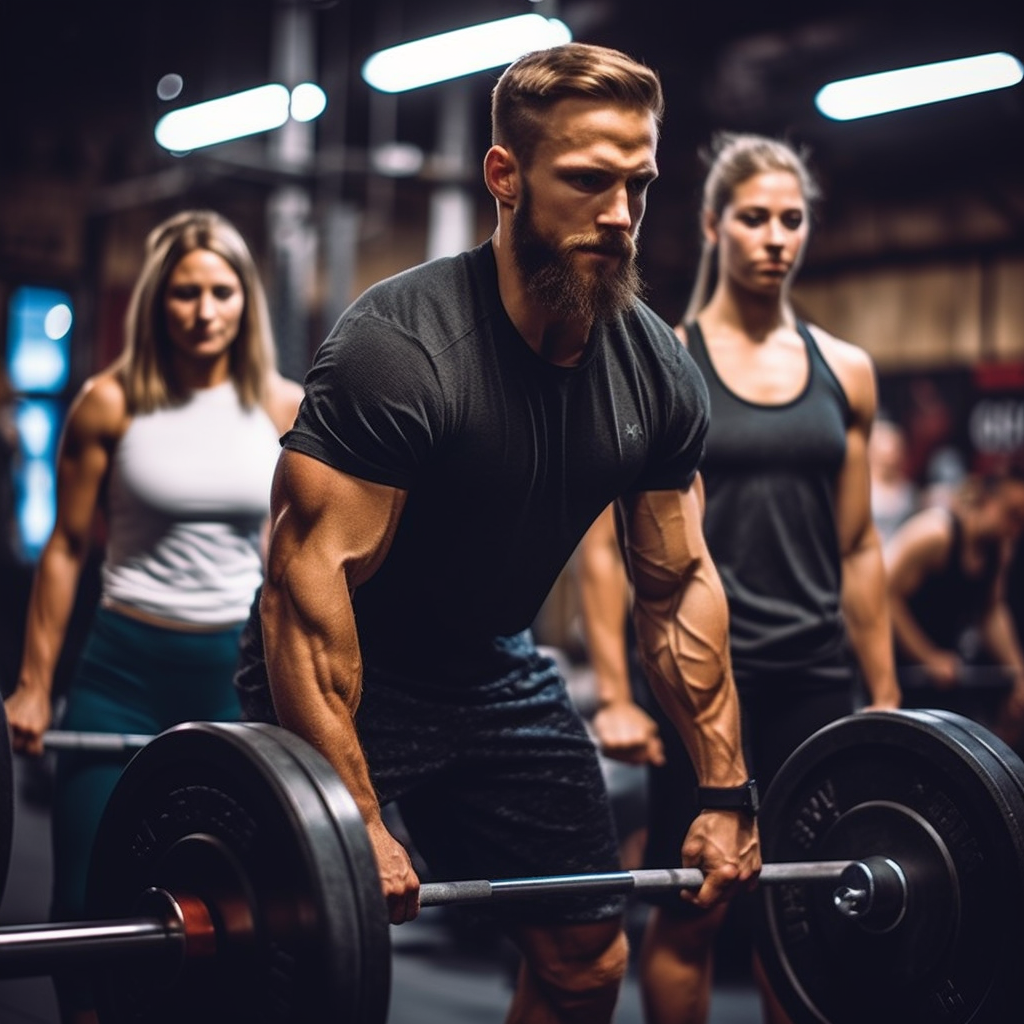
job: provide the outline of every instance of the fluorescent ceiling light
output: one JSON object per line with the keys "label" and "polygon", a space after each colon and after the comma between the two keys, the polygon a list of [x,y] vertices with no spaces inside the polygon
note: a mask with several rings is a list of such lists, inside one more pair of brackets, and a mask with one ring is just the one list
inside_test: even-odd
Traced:
{"label": "fluorescent ceiling light", "polygon": [[1024,77],[1024,65],[1009,53],[1001,52],[906,68],[837,81],[823,87],[816,95],[815,104],[821,113],[834,120],[851,120],[1017,85]]}
{"label": "fluorescent ceiling light", "polygon": [[282,84],[270,84],[169,112],[160,119],[154,129],[157,142],[170,152],[185,153],[203,147],[278,128],[286,123],[290,115],[301,122],[315,119],[326,108],[326,96],[319,87],[311,83],[301,83],[291,92]]}
{"label": "fluorescent ceiling light", "polygon": [[425,162],[425,155],[419,147],[407,143],[393,142],[376,147],[370,154],[371,164],[376,173],[389,177],[407,177],[419,174]]}
{"label": "fluorescent ceiling light", "polygon": [[548,48],[572,40],[571,32],[563,22],[536,14],[525,14],[468,27],[402,44],[371,55],[363,65],[362,76],[369,85],[383,92],[395,93],[409,90],[508,64],[529,51]]}
{"label": "fluorescent ceiling light", "polygon": [[314,120],[321,115],[326,108],[327,98],[323,90],[318,85],[307,82],[298,85],[292,90],[290,100],[290,112],[293,119],[300,122],[308,122]]}

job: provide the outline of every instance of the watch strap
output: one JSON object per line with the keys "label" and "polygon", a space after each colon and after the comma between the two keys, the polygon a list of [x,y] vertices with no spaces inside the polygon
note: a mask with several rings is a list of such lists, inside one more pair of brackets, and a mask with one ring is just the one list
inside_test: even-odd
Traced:
{"label": "watch strap", "polygon": [[697,805],[702,810],[741,810],[755,817],[759,808],[759,797],[756,780],[750,779],[740,786],[730,787],[712,787],[698,786],[696,792]]}

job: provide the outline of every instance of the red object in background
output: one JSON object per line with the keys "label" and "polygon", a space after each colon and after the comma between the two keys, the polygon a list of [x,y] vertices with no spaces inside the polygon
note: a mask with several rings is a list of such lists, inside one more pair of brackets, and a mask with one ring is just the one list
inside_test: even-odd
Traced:
{"label": "red object in background", "polygon": [[997,364],[982,364],[975,368],[972,381],[973,387],[972,401],[967,411],[967,433],[971,451],[971,467],[975,472],[986,473],[999,471],[1011,464],[1024,465],[1024,363],[1001,363]]}

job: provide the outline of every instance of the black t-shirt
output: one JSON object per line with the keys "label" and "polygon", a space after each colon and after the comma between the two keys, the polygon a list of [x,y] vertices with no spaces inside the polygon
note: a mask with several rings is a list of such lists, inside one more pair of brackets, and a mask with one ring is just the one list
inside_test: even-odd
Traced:
{"label": "black t-shirt", "polygon": [[580,364],[568,369],[549,364],[528,347],[505,313],[498,292],[494,256],[489,241],[468,253],[432,261],[373,286],[344,313],[315,358],[305,382],[306,395],[294,428],[282,440],[286,448],[312,456],[346,473],[409,492],[390,552],[374,577],[359,588],[353,600],[364,659],[378,667],[421,667],[429,674],[471,672],[498,638],[527,628],[588,526],[618,494],[689,486],[698,468],[707,426],[707,395],[702,379],[672,330],[643,303],[594,330]]}

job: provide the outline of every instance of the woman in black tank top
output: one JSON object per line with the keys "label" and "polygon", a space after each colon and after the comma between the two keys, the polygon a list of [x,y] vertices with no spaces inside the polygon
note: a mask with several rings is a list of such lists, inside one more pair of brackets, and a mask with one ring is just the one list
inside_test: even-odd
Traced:
{"label": "woman in black tank top", "polygon": [[[705,534],[729,601],[732,662],[741,698],[747,763],[763,793],[783,760],[809,735],[862,703],[882,709],[899,706],[879,535],[871,519],[867,443],[876,408],[874,367],[865,351],[798,320],[788,294],[803,254],[816,187],[799,153],[784,143],[754,135],[724,135],[716,140],[701,213],[703,252],[692,299],[677,332],[703,374],[712,412],[701,474],[706,496]],[[684,807],[695,815],[693,774],[687,754],[653,701],[645,700],[642,674],[632,672],[635,701],[629,696],[625,669],[610,668],[602,622],[587,618],[588,638],[603,654],[595,669],[602,704],[593,725],[606,755],[651,762],[645,863],[675,863],[689,822]],[[649,1024],[697,1019],[710,998],[712,947],[725,912],[696,916],[682,902],[658,903],[650,918],[641,954],[641,975]],[[599,524],[580,552],[589,579],[589,546],[597,547]],[[866,701],[857,701],[855,665],[867,690]],[[771,995],[764,993],[770,1020]]]}
{"label": "woman in black tank top", "polygon": [[[945,707],[981,721],[1019,749],[1024,749],[1024,653],[1006,594],[1008,567],[1024,523],[1024,474],[1016,470],[981,480],[969,479],[950,508],[926,508],[907,520],[891,538],[887,548],[889,591],[897,658],[908,701],[915,707]],[[967,642],[970,633],[980,642],[980,650],[972,653]]]}

